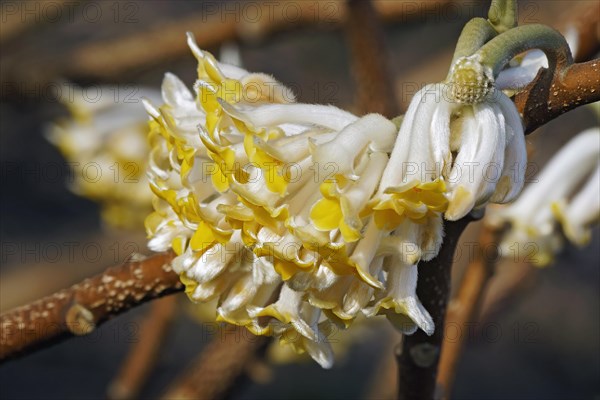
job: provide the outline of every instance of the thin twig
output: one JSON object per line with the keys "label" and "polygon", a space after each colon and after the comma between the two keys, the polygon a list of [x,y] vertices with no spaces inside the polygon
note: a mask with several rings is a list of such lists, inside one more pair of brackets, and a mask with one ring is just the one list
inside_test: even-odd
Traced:
{"label": "thin twig", "polygon": [[357,108],[362,112],[379,113],[391,119],[398,114],[398,103],[391,83],[393,79],[388,68],[387,61],[384,35],[378,15],[371,1],[359,0],[347,0],[347,6],[348,14],[345,24],[347,40],[352,54],[352,66],[357,88],[356,94]]}
{"label": "thin twig", "polygon": [[[450,301],[447,313],[444,338],[439,366],[438,385],[443,389],[441,394],[445,398],[449,397],[454,379],[457,364],[468,336],[465,332],[469,331],[467,324],[474,322],[478,310],[480,306],[489,281],[493,274],[497,254],[491,254],[490,249],[495,251],[497,247],[496,243],[498,236],[497,232],[483,225],[480,232],[477,248],[473,257],[466,269],[457,296]],[[456,330],[457,334],[448,335],[451,329]]]}
{"label": "thin twig", "polygon": [[467,217],[455,222],[447,222],[445,227],[446,233],[443,245],[437,257],[430,261],[420,263],[418,267],[419,273],[417,288],[417,294],[421,302],[430,314],[437,328],[431,337],[419,329],[414,335],[405,336],[397,358],[399,376],[398,385],[398,400],[434,399],[436,391],[436,377],[444,333],[443,329],[450,288],[450,275],[454,254],[460,235],[470,221]]}
{"label": "thin twig", "polygon": [[110,318],[150,300],[183,290],[179,277],[172,269],[170,264],[173,254],[164,252],[142,260],[131,260],[121,265],[109,268],[105,272],[29,304],[12,310],[0,316],[0,361],[5,361],[9,359],[49,345],[63,339],[77,335],[89,334],[99,325]]}
{"label": "thin twig", "polygon": [[70,62],[66,66],[68,75],[72,77],[89,77],[108,80],[127,72],[158,65],[189,52],[183,33],[189,29],[198,39],[199,45],[204,48],[216,45],[234,39],[236,35],[236,29],[235,18],[224,18],[219,17],[209,18],[204,14],[190,16],[186,18],[161,24],[143,32],[138,32],[109,41],[89,44],[73,51],[69,58]]}
{"label": "thin twig", "polygon": [[184,374],[166,392],[162,399],[193,400],[197,399],[208,400],[221,398],[232,389],[233,383],[243,374],[248,363],[253,360],[257,351],[269,342],[269,337],[255,336],[243,327],[224,325],[217,333],[216,337],[212,340],[197,359],[186,369]]}
{"label": "thin twig", "polygon": [[176,312],[177,296],[168,296],[152,303],[151,308],[141,323],[139,330],[139,339],[131,348],[116,377],[109,386],[108,398],[116,400],[127,400],[137,398],[155,364],[163,342]]}

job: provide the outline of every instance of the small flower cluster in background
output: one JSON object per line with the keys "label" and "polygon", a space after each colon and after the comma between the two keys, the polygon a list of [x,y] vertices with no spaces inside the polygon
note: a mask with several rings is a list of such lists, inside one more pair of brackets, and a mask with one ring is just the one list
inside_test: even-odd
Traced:
{"label": "small flower cluster in background", "polygon": [[123,228],[135,228],[142,225],[144,219],[151,210],[152,193],[149,189],[146,173],[149,148],[147,141],[147,115],[141,106],[141,96],[156,101],[160,99],[160,91],[152,89],[135,89],[122,96],[118,95],[120,88],[105,86],[97,86],[93,96],[88,96],[84,90],[75,86],[69,85],[68,89],[61,92],[64,96],[60,99],[68,108],[71,113],[71,118],[65,118],[54,123],[48,128],[47,137],[62,153],[72,170],[73,181],[71,189],[78,194],[98,202],[101,206],[102,218],[108,225]]}
{"label": "small flower cluster in background", "polygon": [[563,236],[570,242],[581,247],[589,242],[591,234],[590,228],[600,218],[600,129],[596,126],[577,135],[554,156],[533,183],[528,186],[514,203],[509,206],[492,208],[485,221],[491,226],[498,228],[509,224],[509,228],[504,235],[500,247],[502,253],[509,254],[520,244],[527,243],[535,245],[536,253],[532,260],[537,266],[545,266],[551,263],[564,244]]}

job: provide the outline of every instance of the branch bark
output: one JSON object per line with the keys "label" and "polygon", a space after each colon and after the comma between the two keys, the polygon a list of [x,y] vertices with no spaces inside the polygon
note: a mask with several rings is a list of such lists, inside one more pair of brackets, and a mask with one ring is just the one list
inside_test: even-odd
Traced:
{"label": "branch bark", "polygon": [[417,294],[421,302],[431,315],[436,327],[434,334],[430,337],[421,330],[410,336],[405,336],[397,358],[399,378],[398,383],[398,400],[433,399],[436,393],[436,380],[444,333],[444,324],[450,289],[450,275],[454,254],[459,238],[463,231],[471,220],[467,218],[454,222],[447,222],[445,226],[446,233],[443,245],[437,257],[430,261],[420,263],[418,267],[419,273],[417,288]]}
{"label": "branch bark", "polygon": [[16,357],[47,346],[72,336],[89,334],[98,326],[110,318],[150,300],[183,290],[179,277],[172,269],[170,263],[173,257],[172,253],[162,253],[141,260],[134,258],[121,265],[109,268],[105,272],[29,304],[12,310],[0,316],[0,362]]}
{"label": "branch bark", "polygon": [[515,96],[514,101],[523,118],[526,133],[530,133],[542,125],[579,106],[600,101],[600,58],[586,62],[568,65],[563,69],[552,71],[548,69],[543,69],[533,82]]}

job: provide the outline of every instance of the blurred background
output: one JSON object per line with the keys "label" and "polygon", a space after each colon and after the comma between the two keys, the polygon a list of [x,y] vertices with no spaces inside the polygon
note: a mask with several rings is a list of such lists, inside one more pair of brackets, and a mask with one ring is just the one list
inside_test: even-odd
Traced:
{"label": "blurred background", "polygon": [[[62,154],[45,136],[52,122],[70,115],[57,93],[60,81],[86,87],[112,84],[120,97],[144,88],[159,88],[165,71],[175,73],[191,88],[196,76],[196,61],[186,46],[185,31],[193,31],[200,47],[214,54],[237,54],[246,70],[271,74],[294,90],[300,102],[328,103],[359,113],[366,107],[360,93],[365,83],[356,69],[351,39],[373,34],[348,21],[347,4],[343,1],[121,1],[4,1],[1,6],[0,57],[1,98],[0,115],[1,204],[0,209],[0,312],[54,292],[120,262],[135,252],[148,253],[142,224],[121,230],[102,222],[99,203],[74,194],[68,187],[73,178]],[[519,288],[499,305],[493,305],[472,331],[458,333],[467,336],[467,347],[458,367],[453,399],[600,399],[600,301],[599,236],[596,228],[591,244],[584,249],[566,248],[555,264],[543,270],[502,262],[496,277],[519,282]],[[258,355],[247,363],[246,372],[227,395],[231,399],[276,398],[305,399],[392,398],[395,381],[393,350],[401,338],[384,323],[374,323],[360,329],[339,354],[335,367],[327,372],[308,359],[282,363],[282,356]],[[118,397],[110,385],[121,375],[128,352],[144,338],[144,321],[152,306],[147,304],[103,325],[89,337],[77,338],[0,366],[0,396],[5,399]],[[381,78],[397,99],[397,108],[403,113],[412,95],[425,84],[442,80],[446,75],[458,35],[469,18],[486,16],[489,2],[446,0],[394,1],[374,1],[383,39],[378,61],[389,74]],[[212,324],[203,324],[185,297],[178,294],[161,329],[165,331],[155,362],[139,389],[138,398],[159,398],[184,373],[211,339],[220,339]],[[597,50],[600,3],[596,0],[519,1],[520,23],[545,23],[564,32],[577,24],[593,24]],[[587,127],[598,125],[598,116],[583,106],[555,120],[528,137],[535,172],[568,139]],[[459,278],[469,259],[465,250],[453,273]],[[477,223],[464,236],[464,241],[477,239]],[[489,302],[494,301],[492,287]]]}

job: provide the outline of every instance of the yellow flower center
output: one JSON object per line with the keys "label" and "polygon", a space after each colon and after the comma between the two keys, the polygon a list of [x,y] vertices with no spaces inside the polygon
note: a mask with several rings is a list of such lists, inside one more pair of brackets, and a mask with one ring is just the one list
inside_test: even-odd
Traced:
{"label": "yellow flower center", "polygon": [[392,230],[397,227],[407,218],[417,223],[424,223],[426,218],[445,211],[448,206],[448,201],[445,195],[446,189],[446,185],[443,179],[439,178],[433,181],[422,183],[418,181],[414,181],[406,185],[397,187],[391,187],[385,190],[385,194],[389,195],[385,200],[377,202],[372,208],[374,215],[375,222],[378,228],[384,230]]}

